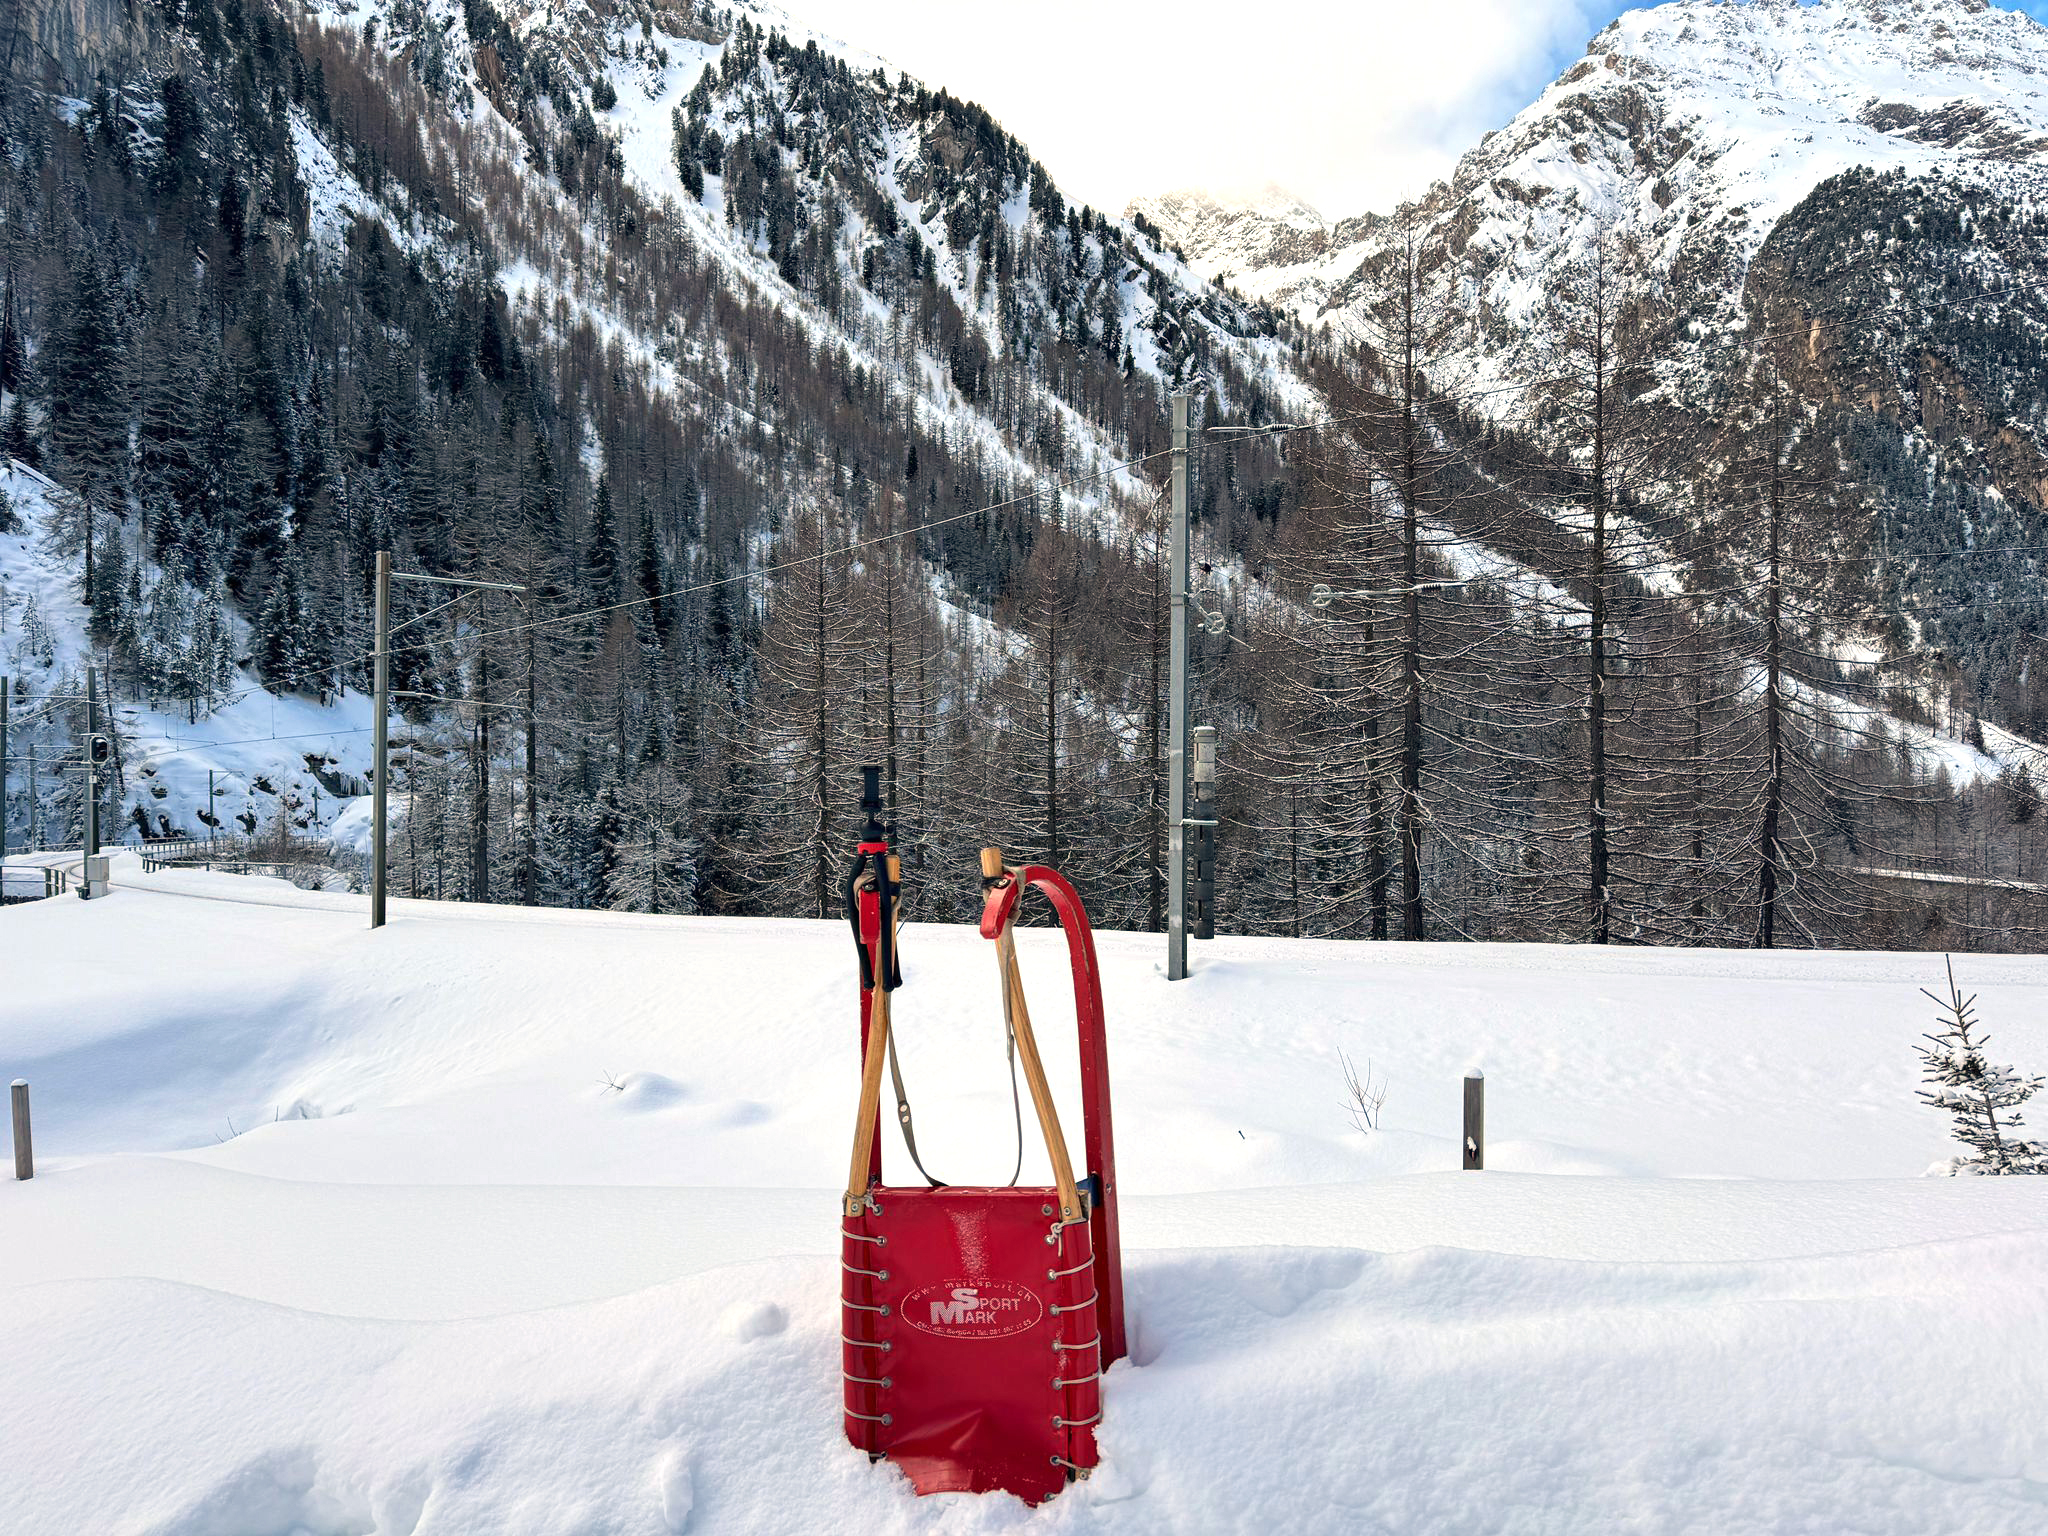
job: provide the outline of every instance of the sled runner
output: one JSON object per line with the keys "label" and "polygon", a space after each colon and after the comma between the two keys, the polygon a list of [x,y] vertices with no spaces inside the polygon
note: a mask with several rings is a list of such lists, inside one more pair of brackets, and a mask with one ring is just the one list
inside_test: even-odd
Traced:
{"label": "sled runner", "polygon": [[[868,819],[845,889],[860,956],[863,1072],[842,1229],[842,1323],[845,1431],[851,1444],[900,1465],[919,1493],[1006,1490],[1035,1505],[1096,1465],[1102,1372],[1125,1353],[1115,1176],[1100,984],[1089,921],[1073,887],[1051,868],[1005,868],[999,849],[983,849],[983,936],[994,941],[1014,1065],[1021,1069],[1054,1172],[1051,1187],[951,1187],[926,1175],[925,1187],[881,1183],[879,1113],[883,1064],[891,1069],[907,1149],[918,1158],[908,1103],[890,1044],[891,996],[902,982],[895,949],[900,870],[879,820],[878,770],[869,768],[863,804]],[[1068,940],[1080,1040],[1085,1176],[1073,1172],[1026,1008],[1011,929],[1025,889],[1036,888],[1050,900]]]}

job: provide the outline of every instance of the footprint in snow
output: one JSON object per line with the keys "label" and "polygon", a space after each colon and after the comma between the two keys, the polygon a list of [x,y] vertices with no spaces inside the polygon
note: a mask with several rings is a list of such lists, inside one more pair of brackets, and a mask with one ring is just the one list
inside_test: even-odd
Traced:
{"label": "footprint in snow", "polygon": [[[616,1096],[619,1106],[627,1111],[641,1113],[661,1110],[683,1101],[689,1092],[682,1083],[658,1073],[648,1072],[633,1072],[618,1081]],[[612,1096],[611,1089],[607,1084],[607,1096]]]}
{"label": "footprint in snow", "polygon": [[672,1535],[685,1531],[694,1505],[694,1489],[687,1451],[680,1447],[670,1449],[658,1462],[655,1471],[655,1480],[665,1528]]}
{"label": "footprint in snow", "polygon": [[1239,1295],[1260,1311],[1273,1318],[1289,1317],[1316,1295],[1324,1291],[1344,1289],[1357,1282],[1366,1270],[1366,1256],[1360,1253],[1333,1251],[1294,1256],[1285,1262],[1263,1266],[1243,1274],[1235,1284]]}
{"label": "footprint in snow", "polygon": [[741,1342],[748,1342],[781,1334],[788,1327],[788,1313],[775,1303],[757,1303],[740,1303],[728,1308],[721,1318],[722,1327],[732,1337]]}
{"label": "footprint in snow", "polygon": [[772,1118],[772,1111],[769,1105],[753,1100],[736,1100],[723,1107],[716,1118],[716,1122],[723,1127],[734,1128],[760,1124]]}
{"label": "footprint in snow", "polygon": [[1150,1459],[1134,1448],[1111,1454],[1105,1450],[1101,1461],[1085,1484],[1087,1502],[1094,1504],[1117,1503],[1140,1497],[1147,1491],[1151,1478]]}

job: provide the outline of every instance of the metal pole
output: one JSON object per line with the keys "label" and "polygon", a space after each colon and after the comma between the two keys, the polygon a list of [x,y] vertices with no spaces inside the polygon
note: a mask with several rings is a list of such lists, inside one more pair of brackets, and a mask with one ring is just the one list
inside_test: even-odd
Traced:
{"label": "metal pole", "polygon": [[214,840],[216,815],[215,800],[215,770],[208,770],[208,805],[207,840],[210,847]]}
{"label": "metal pole", "polygon": [[[6,786],[10,760],[8,752],[9,706],[10,680],[0,675],[0,867],[4,867],[8,851],[7,833],[8,825]],[[4,885],[4,874],[0,874],[0,885]]]}
{"label": "metal pole", "polygon": [[16,1079],[11,1086],[13,1137],[15,1164],[15,1177],[19,1180],[27,1180],[33,1177],[33,1155],[30,1116],[29,1085],[25,1080]]}
{"label": "metal pole", "polygon": [[1464,1114],[1463,1169],[1469,1171],[1484,1170],[1484,1085],[1483,1072],[1477,1068],[1467,1072],[1464,1081]]}
{"label": "metal pole", "polygon": [[387,821],[389,674],[389,601],[392,557],[387,550],[376,554],[373,758],[373,816],[372,879],[370,925],[374,930],[386,924],[386,843]]}
{"label": "metal pole", "polygon": [[1168,980],[1186,978],[1187,934],[1185,849],[1187,745],[1189,729],[1187,599],[1189,564],[1188,447],[1189,396],[1180,393],[1172,397],[1171,522],[1169,578],[1170,596],[1170,665],[1168,759]]}
{"label": "metal pole", "polygon": [[87,737],[84,770],[85,796],[84,855],[89,858],[99,854],[98,799],[98,770],[91,760],[91,738],[98,733],[95,669],[87,667],[88,701]]}
{"label": "metal pole", "polygon": [[1214,939],[1214,907],[1217,831],[1217,729],[1212,726],[1195,726],[1191,732],[1193,740],[1190,770],[1190,827],[1193,844],[1193,876],[1190,919],[1194,939]]}

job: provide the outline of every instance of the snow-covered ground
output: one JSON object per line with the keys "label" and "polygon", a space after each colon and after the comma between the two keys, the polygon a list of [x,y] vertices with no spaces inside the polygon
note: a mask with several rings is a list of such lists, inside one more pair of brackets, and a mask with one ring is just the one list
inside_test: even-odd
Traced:
{"label": "snow-covered ground", "polygon": [[[38,1177],[0,1186],[0,1470],[9,1536],[619,1532],[2039,1532],[2048,1503],[2048,1185],[1918,1176],[1948,1151],[1943,1120],[1912,1097],[1939,957],[1215,941],[1187,983],[1166,983],[1154,937],[1103,935],[1134,1353],[1108,1375],[1103,1469],[1035,1513],[1004,1496],[921,1499],[840,1439],[835,1195],[856,1093],[852,958],[843,925],[395,905],[390,927],[369,933],[362,900],[225,875],[146,875],[124,854],[110,898],[14,906],[0,916],[0,1075],[34,1083]],[[1013,1143],[991,948],[967,929],[910,927],[897,1014],[927,1162],[960,1182],[1007,1174]],[[2048,1066],[2048,960],[1963,957],[2000,1059]],[[1021,937],[1034,1012],[1072,1119],[1071,1003],[1055,933]],[[1488,1076],[1489,1172],[1456,1173],[1460,1078],[1473,1065]],[[1364,1136],[1346,1118],[1339,1048],[1388,1084],[1381,1130]]]}

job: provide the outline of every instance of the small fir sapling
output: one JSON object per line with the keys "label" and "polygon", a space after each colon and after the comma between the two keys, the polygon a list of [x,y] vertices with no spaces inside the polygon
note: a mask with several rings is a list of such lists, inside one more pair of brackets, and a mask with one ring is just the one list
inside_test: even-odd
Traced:
{"label": "small fir sapling", "polygon": [[1948,997],[1921,990],[1942,1009],[1940,1032],[1926,1035],[1932,1046],[1915,1048],[1923,1058],[1923,1080],[1931,1086],[1920,1091],[1920,1098],[1952,1116],[1955,1136],[1974,1153],[1936,1164],[1929,1172],[1951,1175],[2048,1174],[2048,1143],[2023,1141],[2014,1134],[2024,1124],[2018,1108],[2043,1086],[2043,1077],[2023,1078],[2011,1067],[1988,1064],[1983,1053],[1987,1042],[1974,1011],[1975,996],[1963,997],[1954,979],[1952,961],[1947,958]]}

